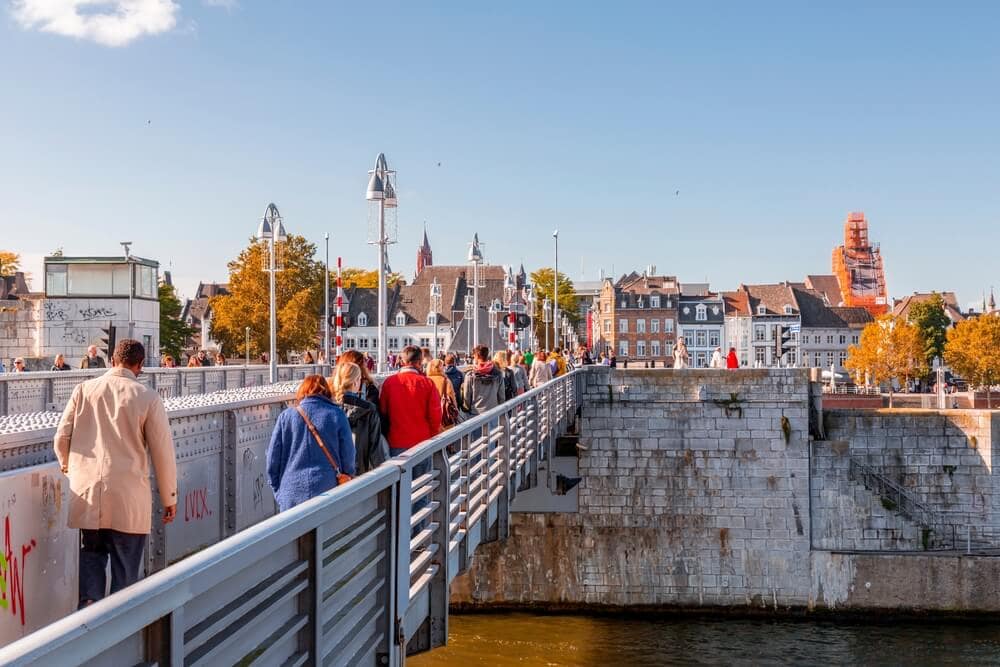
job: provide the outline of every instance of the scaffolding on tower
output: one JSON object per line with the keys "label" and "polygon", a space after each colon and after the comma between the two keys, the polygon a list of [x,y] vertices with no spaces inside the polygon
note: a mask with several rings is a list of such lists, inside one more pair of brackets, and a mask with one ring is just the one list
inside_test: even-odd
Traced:
{"label": "scaffolding on tower", "polygon": [[847,217],[844,228],[844,244],[834,249],[832,259],[832,269],[838,280],[844,306],[863,307],[875,316],[888,312],[888,300],[883,261],[878,244],[871,244],[868,235],[868,223],[863,212],[850,212]]}

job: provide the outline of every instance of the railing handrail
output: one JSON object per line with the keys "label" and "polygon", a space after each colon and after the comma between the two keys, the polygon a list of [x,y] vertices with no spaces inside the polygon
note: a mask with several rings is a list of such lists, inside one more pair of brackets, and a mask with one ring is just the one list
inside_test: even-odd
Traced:
{"label": "railing handrail", "polygon": [[[394,614],[386,641],[400,649],[396,626],[406,620],[412,599],[440,575],[437,563],[449,561],[448,547],[452,540],[451,513],[459,499],[452,497],[454,471],[446,448],[461,443],[461,476],[474,468],[478,473],[472,483],[487,489],[486,505],[490,505],[489,493],[498,482],[498,472],[505,475],[504,485],[511,483],[510,457],[527,447],[523,439],[514,448],[510,425],[535,408],[545,409],[545,437],[552,437],[576,404],[575,384],[581,371],[570,372],[425,441],[373,471],[298,506],[267,519],[149,576],[133,587],[68,616],[0,649],[0,663],[26,664],[35,660],[82,662],[120,644],[161,619],[179,612],[182,619],[184,605],[206,591],[271,553],[283,548],[324,524],[341,509],[347,509],[371,499],[395,485],[396,509],[386,509],[397,554],[388,593]],[[427,538],[427,550],[411,550],[411,513],[413,497],[409,475],[414,465],[443,451],[446,469],[432,468],[430,497],[447,499],[446,505],[427,517],[438,529]],[[473,444],[481,448],[481,461],[469,466],[469,448]],[[428,495],[426,478],[420,479],[418,494]],[[501,425],[487,434],[483,427],[494,423]],[[496,450],[489,449],[497,432]],[[442,509],[448,519],[441,525]],[[472,521],[465,515],[463,527]],[[472,442],[478,428],[480,437]],[[427,552],[438,558],[434,563]]]}

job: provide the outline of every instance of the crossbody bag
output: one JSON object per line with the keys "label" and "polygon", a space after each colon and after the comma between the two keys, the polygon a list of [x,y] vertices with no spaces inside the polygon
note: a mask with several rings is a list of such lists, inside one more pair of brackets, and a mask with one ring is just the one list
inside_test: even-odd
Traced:
{"label": "crossbody bag", "polygon": [[296,406],[296,409],[303,419],[307,427],[315,440],[324,453],[330,464],[333,468],[336,475],[338,485],[344,484],[348,482],[353,478],[349,475],[341,472],[330,452],[329,452],[317,430],[305,412],[300,406]]}

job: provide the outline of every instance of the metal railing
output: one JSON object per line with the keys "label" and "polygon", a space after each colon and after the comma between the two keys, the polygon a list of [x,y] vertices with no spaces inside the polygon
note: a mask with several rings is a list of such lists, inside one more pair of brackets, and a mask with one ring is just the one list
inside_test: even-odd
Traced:
{"label": "metal railing", "polygon": [[508,536],[510,503],[518,490],[536,484],[540,466],[553,452],[556,437],[566,430],[580,403],[581,370],[567,374],[450,429],[355,480],[245,530],[148,577],[131,587],[0,649],[1,664],[134,664],[142,662],[164,665],[271,664],[401,664],[406,653],[444,645],[447,635],[448,584],[467,567],[478,544]]}
{"label": "metal railing", "polygon": [[[0,415],[62,410],[68,401],[74,387],[80,383],[103,374],[107,369],[33,372],[20,374],[0,373]],[[264,365],[239,366],[228,365],[190,368],[145,368],[139,379],[143,384],[157,390],[163,398],[211,392],[241,387],[269,384],[268,366]],[[328,374],[330,366],[317,364],[300,365],[279,365],[278,370],[278,381],[297,380],[314,373]]]}
{"label": "metal railing", "polygon": [[947,549],[951,550],[964,548],[969,554],[974,550],[988,550],[1000,548],[1000,531],[984,523],[984,516],[966,511],[934,510],[918,500],[902,486],[869,464],[851,456],[849,460],[849,478],[859,481],[870,491],[882,499],[884,508],[904,516],[926,532],[923,547],[927,550]]}
{"label": "metal railing", "polygon": [[830,387],[828,383],[823,383],[823,394],[844,395],[853,395],[876,396],[880,396],[882,392],[876,387],[869,387],[854,385],[837,385]]}

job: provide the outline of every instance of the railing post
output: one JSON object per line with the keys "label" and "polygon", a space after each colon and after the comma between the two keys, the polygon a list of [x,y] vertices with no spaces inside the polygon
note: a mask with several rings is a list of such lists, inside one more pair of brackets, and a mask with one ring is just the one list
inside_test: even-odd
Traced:
{"label": "railing post", "polygon": [[431,543],[440,546],[431,561],[431,567],[437,567],[437,571],[428,584],[429,600],[429,613],[430,647],[434,648],[446,645],[448,633],[449,578],[450,514],[450,469],[446,448],[441,448],[431,455],[432,471],[437,470],[438,487],[432,491],[431,500],[438,503],[438,508],[431,514],[431,521],[438,524]]}
{"label": "railing post", "polygon": [[400,478],[398,484],[397,503],[396,550],[395,576],[396,634],[395,640],[398,644],[401,656],[405,656],[407,639],[404,635],[404,621],[409,606],[410,572],[411,556],[410,552],[411,534],[412,486],[412,464],[407,457],[400,466]]}
{"label": "railing post", "polygon": [[500,442],[501,470],[503,476],[501,489],[497,501],[497,539],[507,539],[510,534],[509,520],[510,516],[512,473],[512,458],[514,442],[511,431],[512,414],[509,410],[501,418],[501,424],[504,429],[504,434]]}

